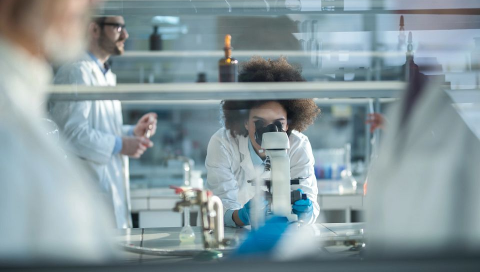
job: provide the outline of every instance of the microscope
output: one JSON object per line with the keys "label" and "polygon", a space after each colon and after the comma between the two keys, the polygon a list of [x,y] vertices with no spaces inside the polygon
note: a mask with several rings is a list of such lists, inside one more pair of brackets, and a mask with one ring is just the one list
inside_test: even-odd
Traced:
{"label": "microscope", "polygon": [[265,170],[271,172],[271,180],[265,180],[265,184],[268,190],[267,197],[271,204],[270,209],[273,215],[285,217],[291,222],[298,221],[298,216],[292,213],[292,204],[298,200],[307,198],[306,194],[302,194],[298,191],[291,191],[291,185],[299,184],[302,178],[298,178],[291,180],[290,173],[290,160],[287,151],[290,147],[289,143],[288,134],[283,130],[281,122],[277,121],[272,124],[265,126],[262,121],[255,121],[256,128],[255,137],[256,142],[261,146],[265,153],[266,157],[265,166]]}

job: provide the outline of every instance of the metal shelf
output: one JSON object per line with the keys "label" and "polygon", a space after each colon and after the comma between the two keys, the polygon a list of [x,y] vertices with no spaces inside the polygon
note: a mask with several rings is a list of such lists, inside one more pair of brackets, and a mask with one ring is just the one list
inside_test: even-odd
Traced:
{"label": "metal shelf", "polygon": [[[133,109],[142,109],[149,110],[153,108],[166,109],[218,109],[222,100],[147,100],[137,100],[133,101],[122,101],[122,108],[126,110]],[[322,107],[342,104],[359,106],[370,105],[370,103],[374,103],[374,99],[370,98],[324,98],[320,99],[316,98],[314,100],[317,105]],[[397,102],[398,98],[379,98],[379,103],[383,104]]]}
{"label": "metal shelf", "polygon": [[[320,1],[313,7],[303,7],[299,10],[293,10],[276,6],[274,1],[216,0],[194,0],[190,1],[184,0],[117,0],[107,2],[100,12],[105,15],[149,15],[153,16],[206,15],[237,16],[273,16],[293,14],[316,14],[320,15],[337,14],[343,14],[347,15],[358,14],[372,15],[379,14],[427,14],[450,15],[476,15],[480,14],[480,8],[418,9],[409,9],[401,10],[383,9],[384,0],[370,0],[367,8],[365,5],[358,5],[353,1],[346,3],[344,8],[332,10],[327,8],[322,10],[322,6]],[[268,2],[268,6],[264,3]]]}
{"label": "metal shelf", "polygon": [[[156,58],[222,58],[225,54],[223,50],[216,50],[210,51],[200,50],[198,51],[126,51],[122,56],[112,56],[112,60],[118,60],[136,58],[149,58],[147,59]],[[234,50],[234,57],[244,57],[249,58],[253,56],[272,57],[278,57],[280,56],[300,58],[311,58],[313,53],[296,50],[256,50],[252,51],[248,50]],[[335,58],[344,55],[348,55],[348,57],[376,57],[380,58],[393,57],[405,57],[405,52],[389,52],[367,51],[349,51],[346,50],[342,51],[325,51],[315,54],[320,57]]]}
{"label": "metal shelf", "polygon": [[50,87],[50,99],[60,101],[103,100],[120,100],[124,101],[147,100],[214,100],[275,99],[324,98],[386,98],[397,97],[400,92],[405,89],[405,83],[394,81],[369,81],[365,82],[302,82],[268,83],[206,83],[200,84],[196,83],[180,84],[122,84],[115,87],[94,87],[75,85],[55,85]]}

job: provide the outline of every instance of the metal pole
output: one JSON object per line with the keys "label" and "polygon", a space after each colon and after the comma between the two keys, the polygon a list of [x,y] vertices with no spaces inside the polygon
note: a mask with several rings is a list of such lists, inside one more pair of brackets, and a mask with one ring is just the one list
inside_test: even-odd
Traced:
{"label": "metal pole", "polygon": [[[378,128],[374,133],[375,143],[374,143],[376,147],[372,147],[372,151],[376,153],[378,150],[378,146],[380,142],[381,132]],[[381,113],[381,104],[379,98],[375,98],[374,101],[374,109],[375,113]],[[375,156],[377,156],[377,154],[372,154]]]}
{"label": "metal pole", "polygon": [[[366,125],[365,130],[365,165],[368,169],[370,163],[371,151],[371,140],[370,125]],[[366,111],[366,116],[369,114],[373,114],[374,112],[373,101],[371,98],[366,105],[365,113]]]}

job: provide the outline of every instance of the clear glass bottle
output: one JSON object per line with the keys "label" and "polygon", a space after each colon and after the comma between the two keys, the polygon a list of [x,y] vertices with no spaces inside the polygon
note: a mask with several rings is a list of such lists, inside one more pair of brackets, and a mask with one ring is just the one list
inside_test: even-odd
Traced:
{"label": "clear glass bottle", "polygon": [[179,235],[179,240],[183,243],[193,243],[195,239],[195,234],[191,226],[190,225],[190,209],[187,207],[185,207],[184,210],[184,226],[181,231]]}
{"label": "clear glass bottle", "polygon": [[347,143],[344,148],[345,150],[345,169],[342,171],[341,176],[341,183],[339,186],[339,191],[343,194],[353,194],[356,192],[357,188],[357,182],[352,173],[351,158],[351,144]]}

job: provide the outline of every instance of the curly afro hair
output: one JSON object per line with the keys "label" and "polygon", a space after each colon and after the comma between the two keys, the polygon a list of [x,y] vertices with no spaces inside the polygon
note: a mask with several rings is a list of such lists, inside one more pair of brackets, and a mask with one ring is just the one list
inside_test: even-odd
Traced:
{"label": "curly afro hair", "polygon": [[277,60],[265,59],[258,56],[254,56],[247,62],[242,65],[242,68],[239,74],[239,81],[242,82],[302,82],[306,80],[301,76],[301,67],[295,67],[288,63],[285,57],[281,57]]}
{"label": "curly afro hair", "polygon": [[[278,102],[284,108],[287,113],[288,135],[293,130],[302,132],[307,129],[309,125],[313,124],[320,110],[312,99],[292,99],[290,100],[250,100],[228,101],[222,101],[222,109],[225,128],[230,130],[231,135],[234,137],[237,135],[244,136],[248,136],[248,132],[245,128],[245,124],[249,118],[250,110],[272,101]],[[288,63],[283,56],[277,60],[266,60],[260,57],[254,57],[243,65],[238,78],[240,82],[300,82],[305,80],[301,75],[300,69],[294,67]]]}

